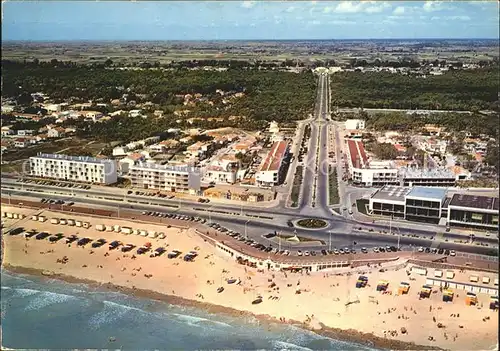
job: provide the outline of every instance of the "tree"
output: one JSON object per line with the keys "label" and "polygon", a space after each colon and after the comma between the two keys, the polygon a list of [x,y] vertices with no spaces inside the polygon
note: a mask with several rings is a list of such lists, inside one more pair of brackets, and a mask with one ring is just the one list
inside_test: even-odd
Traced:
{"label": "tree", "polygon": [[498,141],[489,141],[487,145],[487,149],[486,154],[484,158],[484,162],[489,165],[495,167],[495,168],[498,173],[499,169],[499,146]]}
{"label": "tree", "polygon": [[398,153],[393,144],[387,143],[381,143],[379,144],[375,144],[374,148],[373,146],[373,151],[377,158],[384,160],[388,160],[395,159],[398,155]]}

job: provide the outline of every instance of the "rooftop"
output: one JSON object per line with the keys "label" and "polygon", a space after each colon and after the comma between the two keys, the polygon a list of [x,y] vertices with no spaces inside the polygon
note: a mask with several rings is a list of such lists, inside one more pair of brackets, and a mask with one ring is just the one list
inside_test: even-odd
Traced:
{"label": "rooftop", "polygon": [[443,168],[426,169],[407,167],[409,168],[401,168],[400,171],[403,175],[405,179],[411,179],[432,178],[450,178],[455,179],[455,174],[451,171],[449,169]]}
{"label": "rooftop", "polygon": [[83,162],[87,163],[104,164],[108,163],[113,162],[113,160],[107,159],[100,159],[92,157],[86,156],[72,156],[61,154],[48,154],[40,153],[36,155],[38,156],[33,156],[33,158],[38,158],[56,160],[63,160],[68,161]]}
{"label": "rooftop", "polygon": [[141,162],[136,165],[132,166],[131,165],[131,170],[150,170],[163,171],[172,172],[193,173],[199,173],[200,169],[196,167],[184,166],[172,166],[164,165],[153,163],[147,163]]}
{"label": "rooftop", "polygon": [[348,139],[347,144],[348,142],[348,148],[351,161],[353,167],[358,168],[368,168],[369,166],[368,159],[364,147],[363,143],[361,141],[352,139]]}
{"label": "rooftop", "polygon": [[411,190],[407,195],[408,197],[412,197],[423,198],[428,199],[443,200],[446,196],[447,189],[443,188],[431,187],[426,187],[416,186],[411,189]]}
{"label": "rooftop", "polygon": [[261,164],[258,171],[275,171],[279,170],[281,163],[283,157],[289,144],[285,141],[282,141],[274,143],[266,157]]}
{"label": "rooftop", "polygon": [[380,189],[374,194],[372,196],[373,199],[381,200],[400,201],[404,201],[406,196],[412,189],[410,187],[406,187],[387,185]]}
{"label": "rooftop", "polygon": [[451,200],[449,205],[451,206],[466,207],[471,208],[492,210],[499,211],[499,198],[497,197],[480,196],[472,195],[458,194],[454,194]]}

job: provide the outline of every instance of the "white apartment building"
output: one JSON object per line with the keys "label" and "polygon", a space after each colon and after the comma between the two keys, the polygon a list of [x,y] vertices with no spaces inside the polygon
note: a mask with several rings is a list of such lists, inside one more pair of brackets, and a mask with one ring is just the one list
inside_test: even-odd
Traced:
{"label": "white apartment building", "polygon": [[365,128],[365,121],[361,119],[349,119],[345,121],[345,129],[350,130],[366,129]]}
{"label": "white apartment building", "polygon": [[237,174],[239,169],[240,163],[236,158],[226,156],[212,162],[206,169],[204,176],[204,180],[207,182],[213,182],[217,184],[223,183],[227,183],[232,184],[236,182],[237,178]]}
{"label": "white apartment building", "polygon": [[288,143],[285,141],[280,141],[274,143],[266,157],[263,160],[256,173],[255,180],[257,185],[263,187],[271,187],[280,183],[280,172],[283,165],[283,161],[288,153],[289,147]]}
{"label": "white apartment building", "polygon": [[115,156],[122,156],[127,155],[127,153],[131,150],[126,146],[121,146],[113,148],[112,155]]}
{"label": "white apartment building", "polygon": [[392,184],[396,185],[399,184],[398,171],[390,162],[369,162],[362,141],[349,139],[347,142],[347,146],[349,155],[348,160],[350,170],[353,183],[355,184],[367,186],[378,186]]}
{"label": "white apartment building", "polygon": [[131,180],[132,186],[145,189],[154,189],[174,192],[197,193],[200,189],[201,180],[199,168],[193,167],[177,167],[148,163],[140,163],[129,167],[129,176]]}
{"label": "white apartment building", "polygon": [[83,182],[105,184],[114,184],[117,180],[117,168],[114,160],[105,159],[101,159],[85,156],[71,156],[60,154],[40,154],[30,158],[30,174],[33,176],[51,178],[65,180],[71,180]]}

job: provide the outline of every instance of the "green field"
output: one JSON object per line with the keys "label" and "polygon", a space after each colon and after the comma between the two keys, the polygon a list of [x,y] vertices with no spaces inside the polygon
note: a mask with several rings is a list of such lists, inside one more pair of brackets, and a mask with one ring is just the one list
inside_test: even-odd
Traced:
{"label": "green field", "polygon": [[291,196],[292,203],[292,207],[296,207],[298,206],[298,202],[302,180],[303,172],[303,166],[297,166],[294,178],[290,198]]}
{"label": "green field", "polygon": [[336,169],[332,166],[329,166],[329,204],[331,205],[338,204],[340,200],[338,192],[338,184],[337,173]]}

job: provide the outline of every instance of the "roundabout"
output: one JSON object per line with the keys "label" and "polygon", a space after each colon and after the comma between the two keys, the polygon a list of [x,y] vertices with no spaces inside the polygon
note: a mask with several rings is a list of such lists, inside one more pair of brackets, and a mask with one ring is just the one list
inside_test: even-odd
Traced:
{"label": "roundabout", "polygon": [[294,222],[294,226],[304,229],[323,229],[327,227],[329,225],[327,221],[321,219],[313,218],[304,218]]}

